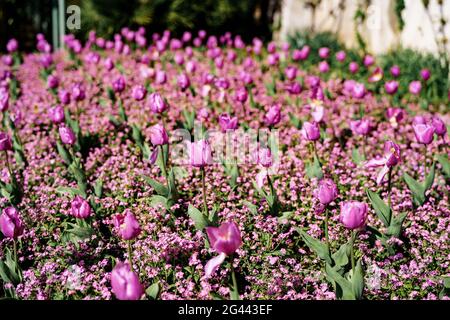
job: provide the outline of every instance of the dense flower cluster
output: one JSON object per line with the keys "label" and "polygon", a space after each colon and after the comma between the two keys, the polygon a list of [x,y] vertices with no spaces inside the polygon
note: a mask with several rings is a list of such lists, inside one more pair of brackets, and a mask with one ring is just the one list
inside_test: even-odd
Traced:
{"label": "dense flower cluster", "polygon": [[[306,46],[297,50],[270,42],[266,47],[258,38],[246,45],[238,35],[209,36],[203,31],[176,39],[167,32],[148,36],[142,28],[136,31],[125,28],[111,40],[98,37],[92,31],[86,44],[69,35],[65,39],[65,50],[54,51],[42,35],[37,35],[37,52],[19,55],[20,42],[10,41],[0,63],[0,108],[3,120],[0,134],[1,170],[0,258],[2,269],[0,295],[26,299],[209,299],[213,297],[255,299],[324,299],[347,298],[391,299],[445,299],[444,278],[449,276],[450,230],[448,136],[447,127],[450,122],[448,107],[419,105],[414,98],[430,77],[429,70],[418,70],[417,80],[408,85],[411,96],[396,98],[399,82],[385,79],[373,56],[366,56],[361,66],[351,61],[344,51],[334,52],[325,47],[314,53]],[[251,130],[265,129],[271,137],[257,140],[259,148],[244,158],[229,162],[217,158],[217,143],[211,131],[232,136],[231,142],[241,139]],[[352,74],[365,67],[372,72],[366,83],[340,78],[338,73],[328,78],[331,60],[348,63]],[[181,128],[194,135],[186,144],[187,163],[176,166],[174,155],[180,145],[176,132]],[[301,62],[316,54],[321,60],[313,75],[303,70]],[[371,83],[385,81],[385,95],[371,93]],[[361,284],[359,291],[344,291],[348,282]],[[390,72],[401,77],[399,67]],[[335,285],[343,288],[341,293],[334,292]]]}

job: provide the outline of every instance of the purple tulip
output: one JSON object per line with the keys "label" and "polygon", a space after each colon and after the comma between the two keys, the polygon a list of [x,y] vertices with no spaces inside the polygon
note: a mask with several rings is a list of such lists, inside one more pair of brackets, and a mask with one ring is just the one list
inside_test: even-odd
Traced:
{"label": "purple tulip", "polygon": [[312,108],[311,115],[315,122],[320,123],[323,119],[325,115],[325,109],[322,104],[314,104],[316,103],[312,104]]}
{"label": "purple tulip", "polygon": [[413,127],[416,138],[419,143],[427,145],[431,143],[433,140],[435,129],[433,125],[427,124],[413,124]]}
{"label": "purple tulip", "polygon": [[371,55],[366,55],[363,60],[363,62],[364,66],[368,67],[373,65],[375,62],[375,58]]}
{"label": "purple tulip", "polygon": [[317,123],[313,122],[313,123],[308,122],[304,122],[303,125],[301,132],[304,138],[309,141],[315,141],[319,140],[320,136],[320,129]]}
{"label": "purple tulip", "polygon": [[338,194],[338,190],[336,185],[333,180],[329,179],[322,179],[319,183],[318,187],[315,192],[317,198],[321,204],[326,205],[332,202],[337,198]]}
{"label": "purple tulip", "polygon": [[7,133],[1,132],[0,133],[0,151],[5,151],[12,150],[12,142],[10,137]]}
{"label": "purple tulip", "polygon": [[60,89],[58,92],[58,97],[61,103],[65,105],[69,104],[71,100],[71,97],[69,92],[63,89]]}
{"label": "purple tulip", "polygon": [[356,134],[364,136],[368,135],[371,129],[371,125],[370,120],[366,119],[363,119],[359,120],[355,120],[350,122],[350,128],[354,134]]}
{"label": "purple tulip", "polygon": [[240,232],[239,228],[236,223],[232,222],[222,223],[219,227],[207,227],[206,230],[209,239],[210,247],[220,255],[211,259],[205,266],[205,273],[206,277],[210,277],[219,267],[224,261],[226,257],[231,255],[242,245],[242,241]]}
{"label": "purple tulip", "polygon": [[85,99],[86,95],[85,96],[85,91],[81,84],[75,84],[72,89],[72,93],[71,95],[75,101],[80,101]]}
{"label": "purple tulip", "polygon": [[64,108],[58,105],[54,107],[49,109],[49,113],[48,113],[51,120],[54,124],[58,124],[64,122],[65,119]]}
{"label": "purple tulip", "polygon": [[72,201],[71,204],[71,215],[78,219],[85,219],[89,217],[92,213],[92,210],[89,204],[86,200],[81,197],[77,195]]}
{"label": "purple tulip", "polygon": [[113,60],[109,57],[104,60],[103,64],[106,70],[110,71],[111,70],[114,68],[114,64]]}
{"label": "purple tulip", "polygon": [[293,82],[289,84],[285,87],[286,91],[287,91],[291,94],[296,95],[300,94],[302,91],[302,87],[300,83],[296,81]]}
{"label": "purple tulip", "polygon": [[235,97],[236,100],[241,103],[245,103],[248,97],[247,89],[245,87],[241,87],[236,90]]}
{"label": "purple tulip", "polygon": [[275,104],[270,107],[268,111],[265,115],[264,118],[264,122],[266,126],[274,126],[280,122],[281,120],[281,108],[279,104]]}
{"label": "purple tulip", "polygon": [[382,167],[377,177],[377,184],[380,184],[383,180],[385,176],[393,166],[397,165],[401,160],[400,147],[392,141],[386,141],[384,145],[384,154],[382,158],[378,159],[373,159],[369,161],[365,164],[365,167],[370,168],[378,167]]}
{"label": "purple tulip", "polygon": [[113,223],[119,236],[124,240],[131,240],[136,238],[140,234],[141,230],[139,223],[133,214],[130,209],[126,209],[123,214],[116,214],[113,218]]}
{"label": "purple tulip", "polygon": [[400,67],[397,65],[395,65],[391,67],[390,70],[391,75],[396,78],[400,76],[401,70],[400,72]]}
{"label": "purple tulip", "polygon": [[53,89],[57,88],[59,84],[59,80],[56,76],[52,75],[49,75],[47,79],[47,85],[49,89]]}
{"label": "purple tulip", "polygon": [[9,93],[7,89],[3,87],[0,87],[0,111],[2,112],[6,111],[9,107]]}
{"label": "purple tulip", "polygon": [[160,85],[165,84],[167,80],[167,76],[165,71],[161,70],[157,70],[159,71],[156,71],[155,79],[155,83]]}
{"label": "purple tulip", "polygon": [[212,151],[210,146],[207,140],[203,139],[198,141],[190,143],[188,147],[189,161],[190,165],[194,167],[202,168],[212,163]]}
{"label": "purple tulip", "polygon": [[318,66],[319,72],[324,73],[325,73],[329,72],[330,68],[330,67],[327,61],[321,61]]}
{"label": "purple tulip", "polygon": [[414,95],[419,95],[421,91],[422,87],[422,85],[420,81],[412,81],[409,85],[409,92]]}
{"label": "purple tulip", "polygon": [[354,62],[351,62],[349,65],[349,71],[353,74],[357,73],[359,69],[359,67],[358,63]]}
{"label": "purple tulip", "polygon": [[183,91],[190,87],[190,80],[186,73],[181,73],[177,78],[177,83],[181,90]]}
{"label": "purple tulip", "polygon": [[18,42],[15,38],[9,40],[6,46],[8,52],[11,53],[12,53],[18,50]]}
{"label": "purple tulip", "polygon": [[268,168],[272,166],[273,160],[271,150],[268,148],[259,148],[255,153],[254,157],[256,162],[260,165],[266,168]]}
{"label": "purple tulip", "polygon": [[169,106],[165,100],[159,93],[155,92],[151,93],[147,99],[147,103],[150,107],[151,111],[154,113],[162,113],[167,110]]}
{"label": "purple tulip", "polygon": [[344,62],[346,58],[346,52],[344,51],[340,51],[336,53],[336,60],[340,62]]}
{"label": "purple tulip", "polygon": [[75,143],[76,139],[76,138],[75,134],[71,128],[65,126],[61,126],[59,129],[59,132],[61,140],[64,144],[72,145]]}
{"label": "purple tulip", "polygon": [[356,99],[360,99],[364,98],[364,97],[366,93],[366,89],[364,84],[362,83],[354,83],[353,87],[352,88],[352,97]]}
{"label": "purple tulip", "polygon": [[12,56],[10,55],[4,55],[2,58],[3,63],[8,66],[12,66],[14,61]]}
{"label": "purple tulip", "polygon": [[390,94],[391,95],[395,94],[398,90],[399,84],[397,81],[393,80],[385,83],[385,87],[386,93]]}
{"label": "purple tulip", "polygon": [[383,69],[380,68],[380,67],[376,67],[369,77],[368,80],[369,83],[374,83],[379,81],[383,78],[384,74]]}
{"label": "purple tulip", "polygon": [[115,93],[119,93],[123,91],[124,91],[126,85],[124,77],[120,76],[114,80],[112,84],[112,87]]}
{"label": "purple tulip", "polygon": [[398,124],[404,117],[404,110],[400,108],[388,108],[386,114],[387,117],[391,124],[394,128],[398,126]]}
{"label": "purple tulip", "polygon": [[151,143],[155,146],[164,145],[169,143],[169,138],[167,133],[164,127],[160,124],[156,124],[150,128],[150,137]]}
{"label": "purple tulip", "polygon": [[0,230],[5,237],[15,239],[22,235],[24,230],[24,225],[17,209],[13,207],[6,207],[0,216]]}
{"label": "purple tulip", "polygon": [[420,75],[421,77],[424,81],[428,81],[430,79],[431,75],[431,73],[429,69],[423,69],[420,71]]}
{"label": "purple tulip", "polygon": [[144,99],[147,93],[147,91],[145,87],[141,85],[137,85],[133,87],[132,92],[132,96],[136,101],[140,101]]}
{"label": "purple tulip", "polygon": [[361,229],[365,226],[367,218],[368,212],[368,204],[356,201],[347,201],[345,202],[341,202],[340,207],[340,214],[339,219],[342,224],[347,228],[352,230],[357,229]]}
{"label": "purple tulip", "polygon": [[328,58],[330,53],[330,49],[327,47],[323,47],[319,49],[319,57],[323,59],[327,59]]}
{"label": "purple tulip", "polygon": [[111,273],[111,283],[112,289],[117,299],[122,300],[139,300],[142,296],[144,292],[143,286],[140,283],[138,275],[131,270],[130,266],[126,263],[118,262],[114,268]]}
{"label": "purple tulip", "polygon": [[285,75],[287,79],[292,81],[293,80],[295,79],[297,75],[297,71],[298,71],[296,67],[292,66],[288,66],[285,70]]}
{"label": "purple tulip", "polygon": [[435,131],[436,135],[444,137],[445,136],[447,132],[447,128],[445,124],[442,119],[437,116],[434,116],[431,121],[434,128],[434,133]]}
{"label": "purple tulip", "polygon": [[237,129],[238,125],[238,118],[236,117],[231,118],[229,114],[225,113],[224,113],[220,115],[219,118],[218,122],[222,132],[225,132],[229,130],[233,130]]}

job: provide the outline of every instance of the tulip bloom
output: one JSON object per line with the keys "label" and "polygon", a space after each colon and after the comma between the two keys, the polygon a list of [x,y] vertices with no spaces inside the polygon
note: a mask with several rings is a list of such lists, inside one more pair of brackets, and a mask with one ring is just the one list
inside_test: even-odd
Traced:
{"label": "tulip bloom", "polygon": [[218,268],[224,261],[226,257],[231,255],[241,246],[242,242],[241,235],[238,227],[236,223],[232,222],[222,223],[219,227],[207,227],[206,230],[209,240],[211,248],[219,254],[218,256],[209,260],[205,267],[205,275],[209,278]]}
{"label": "tulip bloom", "polygon": [[397,65],[395,65],[391,67],[390,70],[391,75],[396,78],[400,76],[400,67]]}
{"label": "tulip bloom", "polygon": [[319,57],[323,59],[327,59],[329,57],[330,49],[327,47],[323,47],[319,49]]}
{"label": "tulip bloom", "polygon": [[124,77],[120,76],[112,82],[112,87],[115,93],[119,93],[123,91],[124,91],[126,85]]}
{"label": "tulip bloom", "polygon": [[237,129],[238,125],[238,118],[236,117],[231,118],[227,113],[224,113],[219,116],[219,125],[221,129],[222,132],[225,132],[229,130],[233,130]]}
{"label": "tulip bloom", "polygon": [[292,66],[288,66],[285,70],[285,75],[287,79],[291,81],[295,79],[297,75],[297,68]]}
{"label": "tulip bloom", "polygon": [[421,91],[422,87],[422,85],[420,81],[412,81],[409,85],[409,92],[414,95],[419,95]]}
{"label": "tulip bloom", "polygon": [[344,51],[339,51],[338,53],[337,51],[335,58],[336,56],[336,60],[340,62],[344,62],[346,58],[346,52]]}
{"label": "tulip bloom", "polygon": [[136,101],[140,101],[144,99],[147,93],[147,91],[144,86],[140,85],[136,85],[138,86],[134,86],[132,90],[132,96]]}
{"label": "tulip bloom", "polygon": [[123,214],[116,214],[113,218],[113,224],[115,227],[118,234],[122,239],[127,240],[131,240],[136,238],[140,234],[141,230],[139,223],[133,214],[130,209],[126,209]]}
{"label": "tulip bloom", "polygon": [[65,119],[64,108],[60,106],[55,106],[54,108],[50,108],[48,114],[51,120],[54,124],[58,124],[64,122]]}
{"label": "tulip bloom", "polygon": [[12,150],[12,143],[11,139],[7,133],[1,132],[0,133],[0,151],[5,151]]}
{"label": "tulip bloom", "polygon": [[151,111],[154,113],[162,113],[168,109],[168,105],[164,98],[158,93],[154,92],[152,93],[151,93],[147,99],[147,103],[150,107]]}
{"label": "tulip bloom", "polygon": [[361,229],[365,226],[368,214],[368,204],[356,201],[346,201],[340,203],[340,212],[339,221],[347,228],[353,230],[357,229]]}
{"label": "tulip bloom", "polygon": [[9,93],[7,89],[2,87],[0,87],[0,111],[3,112],[7,110],[9,106]]}
{"label": "tulip bloom", "polygon": [[318,66],[318,69],[320,73],[325,73],[329,72],[330,68],[330,67],[327,61],[321,61]]}
{"label": "tulip bloom", "polygon": [[18,210],[13,207],[6,207],[0,216],[0,230],[4,236],[8,238],[15,239],[22,235],[24,230],[24,225],[20,216]]}
{"label": "tulip bloom", "polygon": [[181,90],[183,91],[190,87],[190,80],[188,76],[184,73],[181,73],[177,78],[177,83]]}
{"label": "tulip bloom", "polygon": [[416,138],[419,143],[426,145],[430,144],[433,140],[435,129],[433,125],[427,124],[413,124],[413,127]]}
{"label": "tulip bloom", "polygon": [[319,140],[320,136],[320,129],[317,123],[313,122],[313,123],[308,122],[304,122],[303,125],[301,132],[304,138],[309,141],[315,141]]}
{"label": "tulip bloom", "polygon": [[266,126],[273,126],[277,124],[281,121],[281,108],[279,104],[275,104],[270,107],[268,111],[264,117],[264,122]]}
{"label": "tulip bloom", "polygon": [[352,93],[352,97],[356,99],[360,99],[364,98],[364,97],[366,93],[365,85],[361,83],[354,83],[354,84],[351,91]]}
{"label": "tulip bloom", "polygon": [[355,120],[350,122],[350,128],[354,134],[357,134],[363,136],[367,136],[369,133],[371,129],[371,125],[370,120],[366,119],[361,119],[359,120]]}
{"label": "tulip bloom", "polygon": [[404,110],[400,108],[388,108],[386,115],[389,121],[394,128],[396,128],[397,127],[399,122],[404,118]]}
{"label": "tulip bloom", "polygon": [[442,137],[443,138],[444,138],[447,132],[447,128],[445,124],[442,120],[442,119],[437,116],[434,116],[431,121],[433,128],[434,126],[434,131],[436,134],[437,135]]}
{"label": "tulip bloom", "polygon": [[421,77],[424,81],[428,81],[430,79],[431,75],[431,73],[429,69],[423,69],[420,71],[420,75]]}
{"label": "tulip bloom", "polygon": [[353,74],[357,73],[359,69],[359,67],[358,63],[354,62],[351,62],[349,65],[349,71]]}
{"label": "tulip bloom", "polygon": [[212,153],[211,148],[207,140],[202,139],[198,141],[190,143],[188,150],[189,158],[190,165],[194,167],[203,168],[208,165],[212,163]]}
{"label": "tulip bloom", "polygon": [[111,283],[112,289],[117,299],[122,300],[139,300],[144,293],[144,289],[139,280],[138,275],[132,271],[130,266],[126,263],[118,262],[114,268],[111,273]]}
{"label": "tulip bloom", "polygon": [[380,159],[373,159],[369,161],[364,166],[369,168],[376,167],[382,167],[378,175],[377,180],[377,184],[380,184],[383,180],[385,176],[390,170],[391,168],[399,163],[401,159],[400,156],[400,147],[392,141],[386,141],[384,145],[384,156]]}
{"label": "tulip bloom", "polygon": [[78,219],[85,219],[89,217],[92,213],[91,207],[87,201],[81,197],[77,195],[72,201],[71,206],[71,215]]}
{"label": "tulip bloom", "polygon": [[333,180],[329,179],[322,179],[319,183],[318,187],[315,192],[317,198],[321,204],[326,205],[327,205],[332,202],[337,198],[338,194],[338,190],[336,185]]}
{"label": "tulip bloom", "polygon": [[397,81],[393,80],[385,83],[385,87],[386,93],[390,94],[391,95],[395,94],[398,90],[399,84]]}
{"label": "tulip bloom", "polygon": [[150,137],[151,143],[155,146],[161,146],[169,143],[169,139],[168,135],[164,127],[160,124],[155,124],[157,125],[152,126],[150,130]]}
{"label": "tulip bloom", "polygon": [[240,88],[236,90],[235,97],[236,100],[241,103],[245,103],[248,97],[248,95],[247,91],[245,87],[240,87]]}
{"label": "tulip bloom", "polygon": [[59,132],[61,140],[64,144],[72,145],[76,142],[76,138],[75,134],[70,127],[62,126],[59,128]]}
{"label": "tulip bloom", "polygon": [[377,67],[369,77],[368,80],[368,82],[372,83],[380,81],[383,77],[383,70],[379,67]]}

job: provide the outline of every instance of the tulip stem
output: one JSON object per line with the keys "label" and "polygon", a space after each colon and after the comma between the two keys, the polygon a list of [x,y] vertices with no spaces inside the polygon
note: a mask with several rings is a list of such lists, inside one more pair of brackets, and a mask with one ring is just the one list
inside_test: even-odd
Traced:
{"label": "tulip stem", "polygon": [[392,212],[391,205],[391,198],[392,180],[392,167],[390,167],[388,173],[388,188],[387,193],[388,191],[388,202],[389,210],[391,210]]}
{"label": "tulip stem", "polygon": [[352,231],[351,240],[351,257],[352,275],[353,275],[355,267],[354,247],[354,245],[356,237],[357,232],[356,231]]}
{"label": "tulip stem", "polygon": [[161,156],[162,162],[162,172],[166,180],[167,185],[169,184],[168,179],[168,177],[166,165],[166,158],[165,158],[163,145],[158,146],[160,147]]}
{"label": "tulip stem", "polygon": [[208,216],[208,211],[206,195],[206,191],[205,176],[205,170],[202,166],[201,170],[202,180],[202,189],[203,199],[204,213],[207,218]]}
{"label": "tulip stem", "polygon": [[237,283],[235,271],[233,266],[233,262],[232,260],[230,261],[231,275],[233,287],[233,290],[239,298],[238,284]]}
{"label": "tulip stem", "polygon": [[326,242],[329,247],[329,242],[328,225],[328,210],[329,209],[325,208],[325,227],[324,227]]}
{"label": "tulip stem", "polygon": [[133,272],[134,272],[133,268],[132,257],[132,249],[131,240],[129,240],[127,241],[128,249],[128,258],[130,266],[130,270]]}
{"label": "tulip stem", "polygon": [[11,166],[9,159],[9,158],[7,150],[4,150],[6,160],[8,169],[10,176],[11,182],[14,178]]}

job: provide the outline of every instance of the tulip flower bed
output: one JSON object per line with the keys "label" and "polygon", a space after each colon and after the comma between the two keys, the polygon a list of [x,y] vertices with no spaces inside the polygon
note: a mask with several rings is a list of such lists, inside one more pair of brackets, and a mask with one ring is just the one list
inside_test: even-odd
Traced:
{"label": "tulip flower bed", "polygon": [[[69,35],[65,40],[66,49],[53,52],[44,37],[37,35],[37,52],[19,55],[16,41],[10,41],[0,63],[1,151],[0,296],[21,299],[405,299],[449,299],[450,230],[448,137],[449,105],[421,107],[414,98],[430,77],[426,70],[417,70],[417,81],[410,84],[408,97],[397,96],[398,81],[386,81],[384,94],[372,92],[369,84],[385,81],[374,59],[362,67],[350,62],[350,68],[368,68],[371,77],[364,83],[328,76],[330,59],[346,60],[345,52],[290,50],[288,46],[264,45],[258,39],[247,45],[238,37],[185,33],[182,39],[171,38],[169,33],[146,38],[145,32],[125,29],[111,41],[96,37],[94,32],[84,44]],[[302,69],[302,62],[319,54],[320,62],[316,68]]]}

